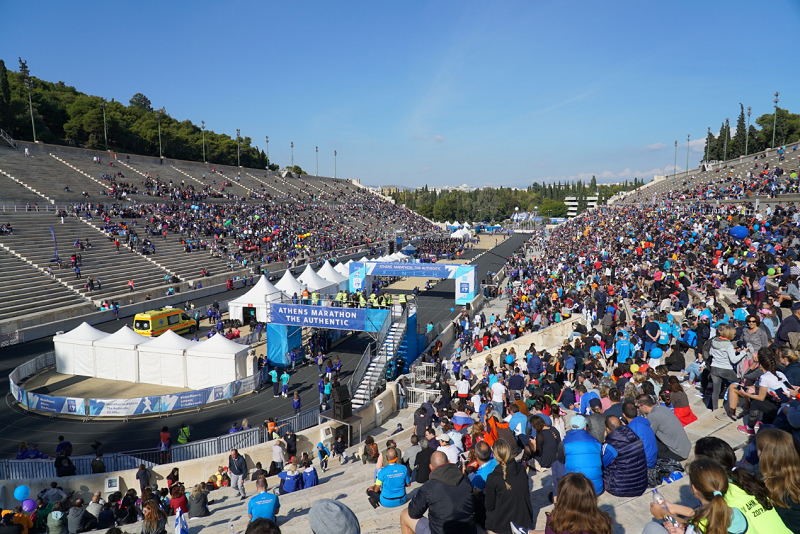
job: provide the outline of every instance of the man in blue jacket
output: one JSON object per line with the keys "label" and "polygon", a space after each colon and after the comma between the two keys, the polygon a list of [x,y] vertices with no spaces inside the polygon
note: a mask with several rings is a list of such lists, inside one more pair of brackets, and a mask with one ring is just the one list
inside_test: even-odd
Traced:
{"label": "man in blue jacket", "polygon": [[587,424],[586,418],[581,415],[576,415],[571,418],[568,430],[559,447],[558,458],[552,465],[553,495],[557,494],[558,483],[566,473],[579,472],[586,476],[592,483],[597,495],[602,494],[604,490],[602,460],[602,445],[586,430]]}
{"label": "man in blue jacket", "polygon": [[619,418],[614,416],[608,416],[605,421],[606,435],[602,451],[604,488],[612,495],[620,497],[636,497],[642,495],[648,488],[648,475],[644,450],[642,442],[630,427],[624,426]]}
{"label": "man in blue jacket", "polygon": [[639,415],[637,407],[633,401],[625,401],[622,408],[624,419],[628,426],[637,436],[642,442],[646,460],[646,464],[648,469],[655,467],[658,456],[658,445],[656,437],[648,420],[644,417]]}

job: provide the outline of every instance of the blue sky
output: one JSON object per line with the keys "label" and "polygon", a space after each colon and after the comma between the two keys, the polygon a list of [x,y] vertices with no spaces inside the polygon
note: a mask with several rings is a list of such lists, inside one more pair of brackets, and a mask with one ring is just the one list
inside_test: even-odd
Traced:
{"label": "blue sky", "polygon": [[[596,175],[603,181],[643,177],[672,170],[674,140],[679,140],[678,167],[686,162],[686,135],[702,139],[708,126],[715,132],[726,116],[734,123],[740,102],[753,107],[753,117],[771,111],[773,92],[781,91],[781,106],[800,113],[798,74],[789,44],[800,23],[799,0],[772,0],[767,8],[742,0],[650,2],[641,0],[597,1],[347,1],[247,2],[243,1],[35,2],[0,1],[0,57],[15,70],[17,56],[26,58],[34,76],[67,83],[85,92],[127,102],[134,93],[141,92],[178,119],[205,120],[207,128],[235,135],[236,127],[262,147],[268,134],[271,160],[288,165],[291,141],[295,142],[295,162],[313,173],[315,145],[320,147],[320,174],[333,175],[333,150],[338,150],[338,176],[357,177],[367,184],[524,186],[535,180],[561,180]],[[702,158],[703,141],[691,144],[691,161]]]}

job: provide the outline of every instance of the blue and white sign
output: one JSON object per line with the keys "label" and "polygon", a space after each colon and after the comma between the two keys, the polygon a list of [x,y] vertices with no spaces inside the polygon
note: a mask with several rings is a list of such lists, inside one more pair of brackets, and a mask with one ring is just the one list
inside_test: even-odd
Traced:
{"label": "blue and white sign", "polygon": [[222,387],[212,387],[199,390],[161,396],[162,411],[175,411],[199,407],[215,401],[224,399],[224,392],[220,391]]}
{"label": "blue and white sign", "polygon": [[271,303],[270,323],[281,325],[330,329],[375,332],[380,331],[382,327],[389,318],[389,310],[381,309],[333,307],[293,304]]}
{"label": "blue and white sign", "polygon": [[85,415],[85,400],[81,398],[57,397],[27,392],[27,404],[28,408],[35,411],[55,413],[70,415]]}
{"label": "blue and white sign", "polygon": [[415,277],[433,279],[456,279],[456,290],[455,301],[457,305],[464,305],[472,302],[478,295],[477,271],[474,265],[431,263],[397,262],[354,262],[350,264],[349,288],[350,292],[357,292],[366,287],[371,287],[371,276],[386,276],[411,278]]}
{"label": "blue and white sign", "polygon": [[89,406],[89,413],[91,416],[104,417],[126,417],[136,415],[143,415],[161,412],[161,396],[150,396],[150,397],[126,399],[90,399]]}

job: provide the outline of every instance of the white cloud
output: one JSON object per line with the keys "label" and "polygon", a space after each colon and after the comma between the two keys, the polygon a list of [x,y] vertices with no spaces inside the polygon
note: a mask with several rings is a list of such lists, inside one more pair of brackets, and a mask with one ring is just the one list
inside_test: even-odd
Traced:
{"label": "white cloud", "polygon": [[445,137],[444,136],[440,134],[437,134],[433,136],[433,141],[437,143],[442,143],[445,141]]}
{"label": "white cloud", "polygon": [[666,148],[666,144],[658,142],[660,143],[653,143],[646,146],[645,149],[648,151],[658,151],[663,149]]}

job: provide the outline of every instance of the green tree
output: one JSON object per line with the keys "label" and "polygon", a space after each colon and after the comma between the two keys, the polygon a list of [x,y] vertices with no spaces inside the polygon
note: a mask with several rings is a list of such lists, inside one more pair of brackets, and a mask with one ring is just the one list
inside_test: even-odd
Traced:
{"label": "green tree", "polygon": [[140,109],[144,111],[153,111],[152,104],[149,98],[143,94],[137,92],[130,99],[129,103],[132,107]]}
{"label": "green tree", "polygon": [[8,72],[4,61],[0,58],[0,125],[10,130],[11,120],[11,92],[8,77]]}
{"label": "green tree", "polygon": [[744,154],[745,148],[746,125],[744,107],[740,102],[740,112],[737,120],[735,133],[729,142],[728,153],[728,158],[734,158]]}

